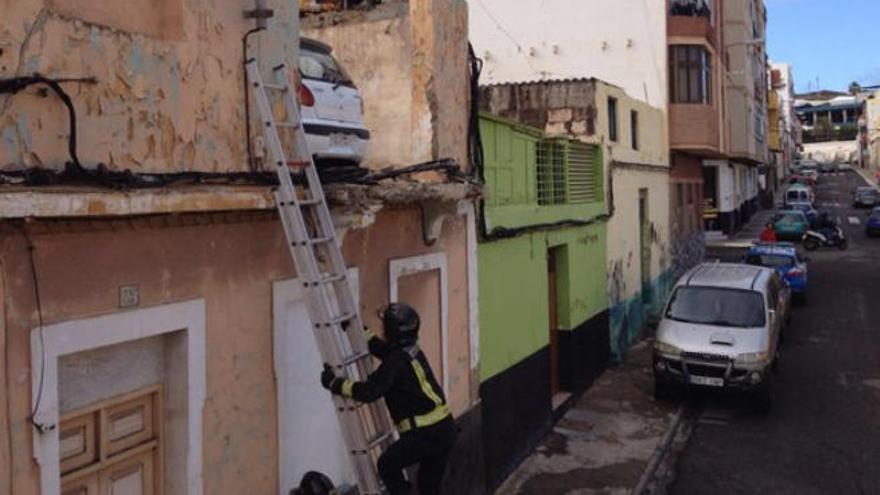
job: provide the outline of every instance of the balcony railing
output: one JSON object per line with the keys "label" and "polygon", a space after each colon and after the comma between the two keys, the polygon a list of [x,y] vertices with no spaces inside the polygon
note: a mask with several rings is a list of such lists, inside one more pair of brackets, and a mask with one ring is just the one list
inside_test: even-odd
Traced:
{"label": "balcony railing", "polygon": [[712,15],[712,10],[710,4],[707,0],[671,0],[670,5],[670,14],[673,16],[679,16],[702,17],[711,19]]}

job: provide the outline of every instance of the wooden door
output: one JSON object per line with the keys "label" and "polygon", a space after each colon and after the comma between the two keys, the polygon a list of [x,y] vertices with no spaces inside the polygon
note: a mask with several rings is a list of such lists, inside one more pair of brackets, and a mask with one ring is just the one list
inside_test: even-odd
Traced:
{"label": "wooden door", "polygon": [[561,391],[560,381],[559,342],[558,293],[558,252],[559,248],[552,248],[548,250],[547,261],[548,279],[548,297],[550,356],[550,387],[551,397]]}

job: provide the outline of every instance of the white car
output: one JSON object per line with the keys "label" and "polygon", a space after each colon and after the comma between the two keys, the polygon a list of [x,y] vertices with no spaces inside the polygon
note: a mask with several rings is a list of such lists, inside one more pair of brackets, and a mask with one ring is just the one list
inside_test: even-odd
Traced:
{"label": "white car", "polygon": [[675,286],[657,331],[654,352],[655,395],[660,399],[668,397],[673,389],[691,386],[751,394],[761,410],[768,410],[772,403],[773,389],[773,375],[776,370],[780,336],[790,314],[790,289],[775,269],[741,264],[704,263],[685,274]]}
{"label": "white car", "polygon": [[331,54],[332,50],[330,46],[316,40],[301,38],[299,58],[299,68],[302,81],[299,98],[301,103],[303,123],[309,149],[317,162],[326,161],[339,161],[360,163],[364,157],[370,137],[370,131],[365,127],[363,115],[363,102],[358,90],[353,81]]}

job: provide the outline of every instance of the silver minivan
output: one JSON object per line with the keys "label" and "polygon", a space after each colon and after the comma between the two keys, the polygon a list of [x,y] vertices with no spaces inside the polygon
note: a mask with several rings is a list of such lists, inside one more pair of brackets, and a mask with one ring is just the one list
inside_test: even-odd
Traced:
{"label": "silver minivan", "polygon": [[657,330],[653,362],[655,382],[655,396],[659,399],[670,398],[677,389],[691,386],[750,393],[761,410],[768,410],[772,404],[773,375],[777,368],[780,336],[790,317],[791,297],[789,288],[774,269],[740,264],[720,263],[704,263],[687,272],[674,287]]}

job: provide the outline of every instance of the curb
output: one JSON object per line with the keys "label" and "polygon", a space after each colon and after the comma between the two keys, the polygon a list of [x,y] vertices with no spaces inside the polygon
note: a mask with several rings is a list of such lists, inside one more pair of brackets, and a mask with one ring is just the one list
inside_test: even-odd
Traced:
{"label": "curb", "polygon": [[669,451],[670,446],[674,440],[680,428],[684,414],[685,406],[683,402],[675,413],[673,419],[662,440],[658,445],[639,481],[635,488],[631,491],[631,495],[642,495],[644,494],[648,484],[654,476],[662,461]]}

